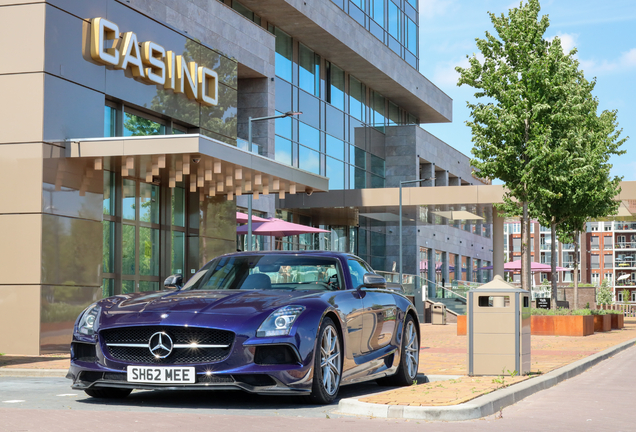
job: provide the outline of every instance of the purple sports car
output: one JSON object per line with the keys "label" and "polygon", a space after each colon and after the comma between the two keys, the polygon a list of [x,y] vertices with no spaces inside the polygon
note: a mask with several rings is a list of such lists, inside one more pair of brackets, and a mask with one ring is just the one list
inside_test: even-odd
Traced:
{"label": "purple sports car", "polygon": [[75,324],[71,352],[71,366],[67,377],[73,380],[72,387],[98,398],[124,398],[134,389],[237,389],[260,394],[289,394],[306,395],[316,403],[330,404],[337,395],[340,386],[370,380],[391,385],[410,385],[416,377],[419,357],[419,326],[417,314],[413,306],[400,290],[387,288],[387,282],[358,257],[343,253],[310,251],[234,253],[217,257],[205,265],[182,287],[180,274],[168,277],[165,283],[167,291],[118,295],[98,301],[83,311]]}

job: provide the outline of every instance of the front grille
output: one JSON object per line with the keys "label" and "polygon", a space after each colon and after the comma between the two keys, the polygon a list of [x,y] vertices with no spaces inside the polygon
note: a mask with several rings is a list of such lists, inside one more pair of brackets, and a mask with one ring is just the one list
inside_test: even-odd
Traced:
{"label": "front grille", "polygon": [[[224,330],[190,327],[146,326],[140,327],[126,327],[104,330],[100,332],[100,336],[107,346],[107,350],[111,358],[131,363],[146,364],[185,364],[218,362],[224,359],[229,355],[234,338],[234,333]],[[158,332],[164,332],[169,335],[174,344],[189,344],[196,343],[202,345],[228,345],[228,348],[174,348],[171,354],[165,358],[157,358],[152,354],[147,346],[152,335]],[[120,344],[144,344],[144,347],[108,346],[115,343]]]}

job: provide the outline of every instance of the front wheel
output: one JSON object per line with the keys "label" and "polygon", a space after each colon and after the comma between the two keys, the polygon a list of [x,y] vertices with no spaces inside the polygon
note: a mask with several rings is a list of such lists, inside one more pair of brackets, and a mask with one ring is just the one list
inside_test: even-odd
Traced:
{"label": "front wheel", "polygon": [[90,396],[95,398],[116,399],[121,399],[127,397],[132,391],[132,389],[118,388],[102,387],[104,388],[93,388],[84,390],[86,394]]}
{"label": "front wheel", "polygon": [[318,335],[318,342],[314,356],[314,372],[312,388],[310,399],[313,403],[320,404],[330,404],[336,398],[340,385],[342,369],[342,355],[340,337],[333,321],[329,318],[325,318],[322,323]]}

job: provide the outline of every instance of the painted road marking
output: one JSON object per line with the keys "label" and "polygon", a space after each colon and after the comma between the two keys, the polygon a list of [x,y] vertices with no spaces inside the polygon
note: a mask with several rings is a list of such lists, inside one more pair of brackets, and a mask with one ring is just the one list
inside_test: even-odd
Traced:
{"label": "painted road marking", "polygon": [[55,396],[61,397],[72,396],[76,396],[79,394],[59,394]]}
{"label": "painted road marking", "polygon": [[3,403],[18,403],[25,402],[25,400],[6,400],[8,401],[3,401]]}

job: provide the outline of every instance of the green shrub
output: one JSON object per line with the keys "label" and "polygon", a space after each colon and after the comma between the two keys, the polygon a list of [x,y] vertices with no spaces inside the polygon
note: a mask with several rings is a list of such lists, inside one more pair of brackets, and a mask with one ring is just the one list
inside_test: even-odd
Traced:
{"label": "green shrub", "polygon": [[532,315],[545,316],[562,316],[573,315],[580,316],[591,315],[592,311],[588,309],[582,309],[572,310],[565,308],[557,308],[556,310],[550,309],[540,309],[534,308],[530,311]]}

